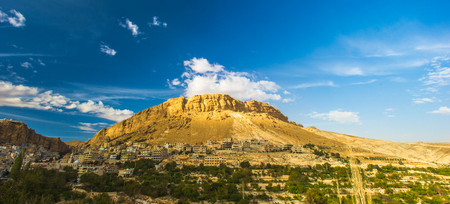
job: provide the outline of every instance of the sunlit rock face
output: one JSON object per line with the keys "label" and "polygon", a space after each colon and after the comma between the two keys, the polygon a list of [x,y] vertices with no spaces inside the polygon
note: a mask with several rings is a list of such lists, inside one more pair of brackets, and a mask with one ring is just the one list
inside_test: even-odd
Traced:
{"label": "sunlit rock face", "polygon": [[0,144],[4,144],[8,143],[12,145],[21,145],[25,143],[29,144],[33,144],[42,145],[47,149],[54,152],[66,153],[70,150],[69,146],[62,142],[60,138],[56,138],[46,137],[36,133],[33,129],[29,129],[25,123],[11,120],[4,119],[0,121]]}
{"label": "sunlit rock face", "polygon": [[306,131],[302,130],[302,125],[292,122],[276,108],[267,103],[255,101],[243,101],[237,100],[230,96],[225,94],[206,94],[193,96],[189,98],[182,97],[170,99],[163,103],[157,106],[151,107],[134,115],[128,119],[101,130],[90,140],[85,143],[89,146],[93,145],[97,146],[107,142],[122,141],[137,141],[158,144],[166,142],[185,142],[193,144],[204,142],[208,140],[220,140],[225,137],[229,137],[240,140],[249,139],[265,139],[280,144],[290,143],[294,144],[301,143],[307,143],[305,138],[321,139],[322,138]]}

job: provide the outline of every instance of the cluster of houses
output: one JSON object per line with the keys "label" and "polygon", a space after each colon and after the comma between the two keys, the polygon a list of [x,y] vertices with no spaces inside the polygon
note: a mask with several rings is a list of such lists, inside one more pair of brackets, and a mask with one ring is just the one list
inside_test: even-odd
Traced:
{"label": "cluster of houses", "polygon": [[2,175],[6,172],[10,170],[16,158],[22,150],[25,152],[23,164],[27,164],[28,162],[35,163],[43,162],[48,161],[55,161],[60,158],[60,154],[57,152],[53,152],[46,149],[43,145],[29,144],[16,145],[6,144],[2,144],[0,147],[0,175]]}
{"label": "cluster of houses", "polygon": [[[223,163],[230,166],[237,167],[241,161],[234,155],[248,153],[257,153],[278,152],[282,151],[296,153],[303,153],[311,151],[300,146],[294,146],[289,144],[279,145],[275,145],[266,140],[235,141],[231,138],[224,138],[224,141],[207,141],[206,144],[199,144],[193,145],[181,142],[172,144],[168,143],[158,146],[154,146],[138,142],[128,142],[124,143],[118,142],[110,143],[106,143],[98,147],[82,147],[74,148],[70,154],[67,154],[60,158],[58,153],[49,152],[35,145],[23,145],[19,147],[15,146],[11,147],[11,152],[8,146],[4,152],[11,155],[2,163],[9,165],[4,165],[4,169],[10,168],[15,158],[22,149],[26,149],[26,154],[24,164],[31,160],[31,167],[37,167],[62,170],[66,167],[70,167],[77,170],[79,174],[90,172],[99,174],[116,172],[121,176],[126,176],[132,174],[133,169],[119,169],[118,164],[141,159],[150,159],[157,162],[162,162],[170,156],[170,161],[174,161],[178,164],[198,165],[202,163],[206,166],[217,166]],[[6,147],[0,146],[1,149]]]}

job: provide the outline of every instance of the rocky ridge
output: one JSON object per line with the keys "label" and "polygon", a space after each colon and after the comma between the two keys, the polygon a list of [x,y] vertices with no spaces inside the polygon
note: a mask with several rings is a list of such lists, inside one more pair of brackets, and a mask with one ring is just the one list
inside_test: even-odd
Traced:
{"label": "rocky ridge", "polygon": [[86,145],[99,145],[106,142],[121,141],[133,141],[146,142],[156,144],[161,144],[165,142],[185,142],[193,144],[207,141],[208,140],[220,140],[225,137],[229,137],[240,140],[255,138],[268,140],[280,144],[304,144],[315,141],[321,144],[337,145],[337,143],[320,136],[302,130],[302,125],[291,121],[276,108],[267,103],[255,101],[239,101],[228,95],[224,94],[206,94],[204,95],[198,95],[188,98],[182,97],[170,99],[160,105],[152,107],[142,111],[123,121],[101,130],[90,140],[86,142]]}
{"label": "rocky ridge", "polygon": [[8,143],[14,145],[21,145],[25,143],[29,144],[33,144],[42,145],[47,149],[54,152],[65,153],[71,150],[70,149],[69,146],[62,142],[60,138],[56,138],[46,137],[36,133],[35,130],[29,128],[25,123],[19,121],[4,119],[0,121],[0,144]]}

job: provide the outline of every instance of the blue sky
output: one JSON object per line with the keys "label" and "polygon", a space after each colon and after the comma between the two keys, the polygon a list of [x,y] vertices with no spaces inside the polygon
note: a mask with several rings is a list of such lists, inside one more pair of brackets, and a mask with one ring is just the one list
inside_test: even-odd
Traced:
{"label": "blue sky", "polygon": [[450,142],[450,18],[447,9],[450,5],[447,1],[376,1],[372,2],[350,1],[210,1],[124,1],[51,0],[47,1],[19,0],[10,1],[0,0],[0,117],[22,120],[39,133],[48,136],[60,137],[64,141],[89,139],[98,131],[149,107],[158,105],[170,98],[209,93],[227,93],[241,100],[257,100],[270,103],[295,122],[325,130],[370,138],[406,142]]}

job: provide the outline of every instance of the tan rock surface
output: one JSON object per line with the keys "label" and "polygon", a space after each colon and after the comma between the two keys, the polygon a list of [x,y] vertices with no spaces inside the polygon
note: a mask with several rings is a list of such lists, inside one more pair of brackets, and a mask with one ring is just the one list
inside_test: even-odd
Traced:
{"label": "tan rock surface", "polygon": [[188,98],[181,97],[171,99],[157,106],[151,107],[141,112],[137,113],[128,119],[101,130],[90,140],[85,143],[88,145],[99,145],[105,142],[118,141],[135,141],[146,142],[156,144],[161,144],[165,142],[184,142],[193,144],[210,140],[221,140],[225,137],[231,137],[238,140],[245,140],[253,138],[268,140],[278,144],[305,144],[311,142],[318,144],[331,146],[336,145],[342,145],[326,138],[311,133],[302,129],[302,125],[292,122],[276,108],[266,103],[254,101],[239,101],[228,95],[221,94],[203,95],[199,95]]}
{"label": "tan rock surface", "polygon": [[16,121],[12,121],[5,119],[0,121],[0,144],[8,143],[12,145],[21,145],[25,143],[29,144],[33,144],[42,145],[47,149],[54,152],[66,153],[70,150],[68,145],[67,145],[58,138],[46,137],[36,133],[33,129],[29,129],[25,123]]}

